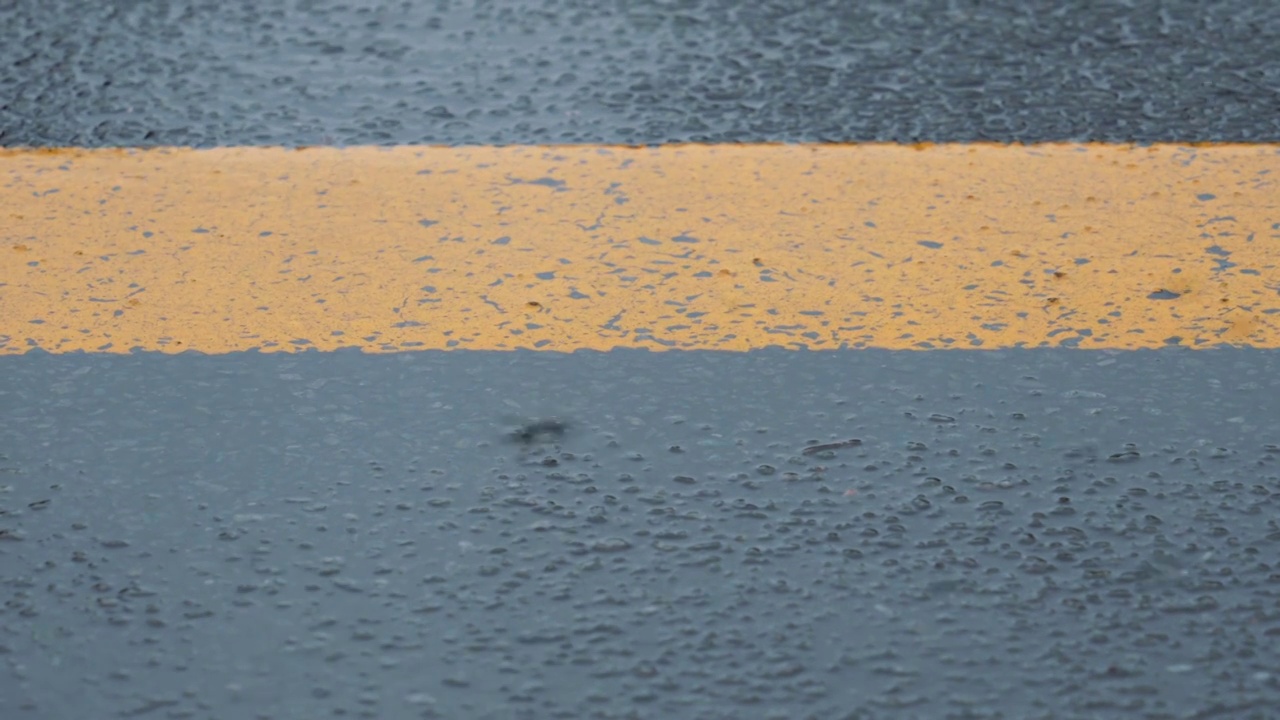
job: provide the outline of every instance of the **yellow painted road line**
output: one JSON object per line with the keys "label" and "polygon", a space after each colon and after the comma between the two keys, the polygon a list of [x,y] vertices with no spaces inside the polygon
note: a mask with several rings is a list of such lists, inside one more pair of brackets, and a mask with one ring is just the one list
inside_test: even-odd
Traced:
{"label": "yellow painted road line", "polygon": [[629,347],[745,350],[762,347],[1002,348],[1015,347],[1143,348],[1231,344],[1276,347],[1280,336],[1280,146],[1141,146],[1066,145],[533,147],[259,148],[124,150],[7,150],[0,156],[0,352],[232,351],[356,347],[375,352],[433,348],[574,350]]}

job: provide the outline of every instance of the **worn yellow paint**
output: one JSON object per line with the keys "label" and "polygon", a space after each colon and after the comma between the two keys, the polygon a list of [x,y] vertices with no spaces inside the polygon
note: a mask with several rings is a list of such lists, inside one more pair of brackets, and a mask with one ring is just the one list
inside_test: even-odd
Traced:
{"label": "worn yellow paint", "polygon": [[630,346],[743,350],[762,347],[990,348],[1054,346],[1118,348],[1231,344],[1275,347],[1280,332],[1280,147],[1237,145],[1133,147],[1067,144],[1030,146],[946,145],[379,148],[86,150],[6,150],[0,156],[0,351],[226,351],[355,347],[376,351],[438,348],[571,350]]}

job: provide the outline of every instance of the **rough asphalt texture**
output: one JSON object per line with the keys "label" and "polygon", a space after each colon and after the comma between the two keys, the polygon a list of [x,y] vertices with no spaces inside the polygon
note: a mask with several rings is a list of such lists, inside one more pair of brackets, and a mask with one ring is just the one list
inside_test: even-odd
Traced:
{"label": "rough asphalt texture", "polygon": [[7,145],[85,145],[641,143],[755,141],[918,141],[1023,140],[1186,141],[1195,140],[1278,141],[1280,133],[1280,8],[1260,1],[1085,3],[947,0],[649,1],[300,2],[233,0],[222,2],[87,2],[75,0],[9,0],[0,6],[0,143]]}
{"label": "rough asphalt texture", "polygon": [[[1280,439],[1275,414],[1280,372],[1274,353],[1251,351],[932,353],[800,353],[777,350],[754,353],[445,353],[103,358],[36,354],[4,359],[0,478],[4,483],[4,683],[27,718],[83,718],[90,709],[179,717],[776,718],[1272,718],[1280,695]],[[499,417],[552,411],[574,422],[564,436],[514,442]],[[854,438],[860,446],[806,455],[808,445]]]}
{"label": "rough asphalt texture", "polygon": [[[402,355],[26,356],[0,358],[0,708],[4,718],[422,718],[1275,719],[1280,695],[1280,363],[1273,351],[763,352],[749,353],[411,353]],[[1259,2],[1094,4],[928,2],[887,3],[85,3],[20,1],[0,8],[0,142],[6,145],[634,142],[750,140],[1276,140],[1280,126],[1280,11]],[[521,432],[546,417],[568,422],[565,432]],[[861,444],[805,454],[805,447],[857,438]]]}

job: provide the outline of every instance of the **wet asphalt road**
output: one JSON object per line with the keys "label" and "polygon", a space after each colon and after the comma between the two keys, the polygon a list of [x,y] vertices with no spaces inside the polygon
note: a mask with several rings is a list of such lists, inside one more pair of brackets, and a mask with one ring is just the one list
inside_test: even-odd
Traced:
{"label": "wet asphalt road", "polygon": [[1280,10],[1266,1],[1080,3],[1035,1],[906,0],[902,2],[681,0],[622,2],[615,0],[532,0],[396,2],[292,2],[256,0],[92,3],[75,0],[7,0],[0,13],[0,143],[7,145],[448,144],[919,140],[1277,141],[1280,129]]}
{"label": "wet asphalt road", "polygon": [[[102,358],[37,354],[4,359],[3,447],[6,683],[24,717],[83,717],[91,709],[161,717],[734,718],[911,718],[1274,717],[1280,668],[1280,439],[1274,417],[1280,373],[1274,354],[1262,351],[894,353],[799,353],[778,350],[753,353],[444,353]],[[513,441],[500,419],[512,413],[555,414],[572,424],[564,435]],[[860,445],[806,455],[810,445],[856,438]]]}
{"label": "wet asphalt road", "polygon": [[[155,717],[160,718],[1276,718],[1280,712],[1280,366],[1273,351],[762,352],[466,353],[0,357],[0,698],[5,718]],[[0,84],[0,143],[18,145],[929,139],[1276,140],[1280,14],[1265,3],[1149,3],[1063,11],[1018,2],[974,9],[969,3],[653,3],[191,4],[21,2],[1,9]],[[514,417],[564,419],[569,429],[520,441]],[[807,446],[857,438],[861,443],[806,455]]]}

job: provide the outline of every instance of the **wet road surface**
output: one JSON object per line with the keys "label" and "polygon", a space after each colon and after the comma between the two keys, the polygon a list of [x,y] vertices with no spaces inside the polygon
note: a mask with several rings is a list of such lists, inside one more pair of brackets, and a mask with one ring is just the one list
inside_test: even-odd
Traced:
{"label": "wet road surface", "polygon": [[[785,351],[775,346],[746,352],[361,352],[0,355],[0,703],[5,718],[635,718],[1274,719],[1280,706],[1280,370],[1273,350]],[[1086,9],[1007,3],[558,3],[88,3],[20,0],[0,9],[0,143],[7,147],[860,141],[1272,141],[1280,139],[1280,16],[1265,3],[1139,3]],[[0,320],[8,347],[26,348],[23,324]],[[0,218],[31,212],[23,195]]]}
{"label": "wet road surface", "polygon": [[0,141],[6,145],[271,145],[637,143],[920,141],[1276,141],[1280,134],[1275,92],[1280,88],[1280,15],[1269,3],[1241,0],[1205,3],[1149,0],[1110,5],[930,0],[871,2],[772,0],[745,3],[728,0],[618,3],[607,0],[436,0],[432,2],[258,2],[85,3],[74,0],[15,0],[0,8],[1,66]]}
{"label": "wet road surface", "polygon": [[[178,717],[814,717],[1269,717],[1280,689],[1279,445],[1272,401],[1280,382],[1274,355],[1258,351],[906,353],[811,353],[765,350],[752,353],[423,353],[370,357],[359,353],[99,358],[37,354],[6,358],[3,446],[6,682],[18,691],[19,717],[71,717],[92,705],[115,714]],[[559,415],[570,427],[522,442],[508,436],[510,414]],[[859,445],[806,454],[806,446],[854,438]]]}

